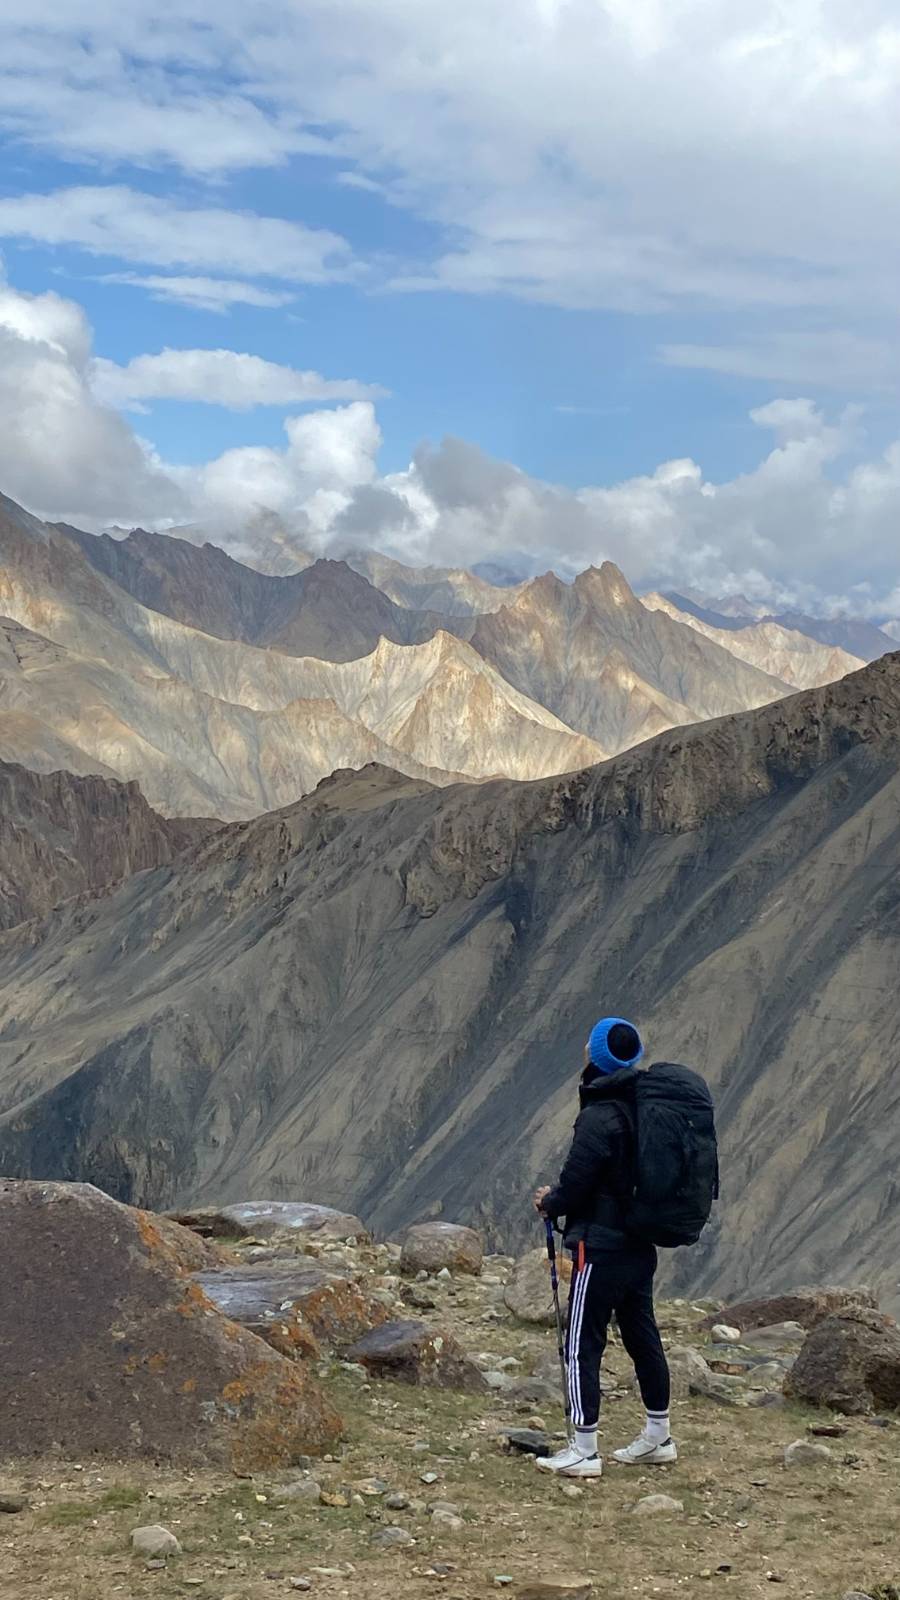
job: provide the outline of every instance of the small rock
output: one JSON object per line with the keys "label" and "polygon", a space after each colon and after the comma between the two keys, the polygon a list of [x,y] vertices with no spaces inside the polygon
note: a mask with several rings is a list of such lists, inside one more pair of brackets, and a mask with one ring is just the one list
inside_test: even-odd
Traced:
{"label": "small rock", "polygon": [[483,1246],[479,1234],[470,1228],[442,1222],[433,1222],[415,1225],[407,1230],[403,1243],[400,1263],[401,1271],[409,1276],[417,1276],[420,1272],[433,1273],[445,1281],[454,1272],[475,1276],[480,1275],[483,1259]]}
{"label": "small rock", "polygon": [[786,1582],[785,1576],[776,1571],[768,1571],[766,1575],[768,1582],[775,1584],[781,1584]]}
{"label": "small rock", "polygon": [[458,1515],[442,1509],[437,1509],[432,1514],[431,1520],[434,1527],[439,1530],[446,1533],[457,1533],[464,1530],[465,1524],[462,1518]]}
{"label": "small rock", "polygon": [[683,1502],[664,1494],[651,1494],[644,1497],[633,1506],[633,1514],[645,1515],[682,1513],[684,1509]]}
{"label": "small rock", "polygon": [[415,1541],[409,1531],[401,1527],[389,1526],[378,1531],[373,1537],[373,1543],[379,1547],[385,1549],[405,1547],[413,1545]]}
{"label": "small rock", "polygon": [[845,1424],[818,1424],[814,1423],[808,1425],[807,1431],[814,1437],[838,1439],[844,1437],[849,1430]]}
{"label": "small rock", "polygon": [[438,1501],[431,1504],[428,1509],[432,1516],[436,1513],[439,1512],[454,1516],[460,1516],[460,1509],[456,1504],[446,1501]]}
{"label": "small rock", "polygon": [[739,1344],[741,1340],[741,1330],[723,1323],[718,1323],[711,1329],[711,1338],[714,1344]]}
{"label": "small rock", "polygon": [[530,1580],[519,1585],[516,1592],[517,1600],[591,1600],[594,1591],[592,1580],[585,1577],[561,1578]]}
{"label": "small rock", "polygon": [[754,1329],[745,1336],[746,1342],[756,1348],[763,1346],[776,1346],[784,1344],[804,1342],[807,1330],[796,1320],[787,1320]]}
{"label": "small rock", "polygon": [[832,1451],[827,1446],[800,1439],[787,1446],[784,1452],[784,1465],[789,1468],[795,1466],[823,1464],[833,1460]]}
{"label": "small rock", "polygon": [[513,1390],[514,1380],[506,1373],[496,1370],[483,1372],[483,1377],[486,1384],[493,1392],[501,1392]]}
{"label": "small rock", "polygon": [[841,1600],[872,1600],[871,1596],[863,1591],[853,1590],[845,1593]]}
{"label": "small rock", "polygon": [[28,1509],[29,1502],[26,1496],[18,1494],[0,1494],[0,1514],[18,1514]]}
{"label": "small rock", "polygon": [[420,1475],[420,1481],[426,1485],[430,1486],[439,1481],[439,1474],[431,1470]]}
{"label": "small rock", "polygon": [[271,1496],[275,1501],[314,1505],[321,1503],[322,1495],[320,1486],[313,1478],[305,1478],[283,1485],[279,1485],[271,1490]]}
{"label": "small rock", "polygon": [[[504,1300],[507,1308],[522,1321],[552,1326],[556,1320],[550,1283],[546,1250],[536,1248],[518,1261],[504,1292]],[[571,1278],[571,1264],[565,1256],[559,1256],[560,1279],[566,1284]],[[496,1312],[484,1313],[485,1318],[498,1316]]]}
{"label": "small rock", "polygon": [[292,1577],[288,1579],[288,1588],[294,1591],[306,1592],[312,1589],[312,1583],[310,1579],[305,1577]]}
{"label": "small rock", "polygon": [[352,1488],[359,1495],[372,1498],[380,1497],[386,1493],[389,1487],[387,1483],[375,1477],[370,1477],[353,1483]]}
{"label": "small rock", "polygon": [[364,1365],[371,1377],[393,1379],[417,1386],[458,1390],[474,1394],[486,1391],[484,1376],[453,1336],[416,1321],[401,1320],[387,1323],[369,1332],[348,1353],[348,1358]]}
{"label": "small rock", "polygon": [[149,1525],[134,1529],[131,1534],[131,1545],[134,1553],[149,1559],[160,1559],[181,1554],[181,1546],[177,1538],[171,1531],[160,1525]]}
{"label": "small rock", "polygon": [[581,1499],[584,1495],[584,1490],[578,1486],[573,1484],[561,1484],[561,1492],[564,1497],[573,1500]]}
{"label": "small rock", "polygon": [[321,1489],[321,1504],[329,1508],[342,1509],[348,1508],[351,1503],[351,1492],[343,1487],[335,1489]]}
{"label": "small rock", "polygon": [[409,1497],[401,1491],[395,1491],[386,1496],[385,1501],[385,1507],[390,1510],[401,1511],[408,1509],[410,1504]]}
{"label": "small rock", "polygon": [[514,1378],[507,1390],[510,1400],[518,1406],[529,1407],[558,1403],[559,1393],[559,1379],[554,1383],[539,1377]]}
{"label": "small rock", "polygon": [[785,1362],[770,1360],[751,1367],[748,1374],[752,1379],[754,1385],[761,1385],[776,1384],[780,1386],[783,1381],[787,1367]]}
{"label": "small rock", "polygon": [[549,1435],[536,1429],[527,1428],[508,1430],[505,1435],[506,1445],[508,1451],[542,1457],[546,1457],[552,1453],[553,1445]]}
{"label": "small rock", "polygon": [[403,1286],[401,1293],[401,1298],[404,1304],[418,1310],[430,1311],[436,1309],[436,1302],[433,1296],[426,1291],[417,1281]]}
{"label": "small rock", "polygon": [[513,1577],[509,1575],[496,1575],[493,1580],[495,1584],[500,1587],[506,1587],[512,1584],[514,1581]]}
{"label": "small rock", "polygon": [[779,1391],[766,1391],[753,1396],[748,1403],[752,1408],[783,1408],[785,1403],[784,1395]]}

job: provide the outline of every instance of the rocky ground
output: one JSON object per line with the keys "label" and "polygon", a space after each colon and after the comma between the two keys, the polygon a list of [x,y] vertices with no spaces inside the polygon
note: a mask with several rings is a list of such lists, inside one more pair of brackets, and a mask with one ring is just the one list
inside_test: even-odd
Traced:
{"label": "rocky ground", "polygon": [[[389,1594],[471,1600],[507,1589],[520,1600],[584,1596],[589,1583],[599,1600],[723,1589],[740,1600],[780,1587],[789,1596],[841,1599],[849,1590],[895,1600],[900,1577],[896,1527],[898,1414],[846,1416],[786,1400],[781,1389],[806,1336],[795,1316],[759,1333],[723,1325],[719,1306],[675,1300],[660,1307],[675,1378],[674,1428],[682,1453],[677,1467],[636,1472],[610,1465],[601,1483],[584,1486],[545,1478],[508,1440],[510,1430],[561,1433],[554,1330],[545,1321],[548,1299],[538,1255],[524,1268],[498,1256],[478,1263],[477,1244],[448,1257],[422,1237],[401,1260],[399,1246],[246,1232],[241,1236],[216,1242],[229,1256],[217,1294],[229,1293],[238,1320],[272,1322],[266,1336],[278,1349],[290,1332],[292,1270],[306,1296],[306,1346],[301,1355],[344,1420],[344,1440],[322,1459],[237,1476],[229,1471],[104,1462],[86,1451],[81,1461],[7,1459],[0,1470],[0,1594],[7,1600],[162,1600],[190,1594],[205,1600],[267,1600],[307,1590],[328,1600]],[[632,1438],[641,1420],[624,1351],[613,1341],[606,1364],[603,1439],[606,1451]],[[349,1354],[334,1354],[339,1316],[356,1317],[364,1301],[376,1326]],[[261,1308],[259,1283],[271,1285],[274,1268],[285,1297],[275,1315]],[[801,1301],[783,1308],[809,1321],[826,1307]],[[392,1370],[454,1387],[434,1387],[385,1377]],[[143,1536],[131,1547],[136,1528],[167,1530]],[[324,1303],[339,1307],[326,1327]],[[396,1319],[428,1325],[396,1330]]]}

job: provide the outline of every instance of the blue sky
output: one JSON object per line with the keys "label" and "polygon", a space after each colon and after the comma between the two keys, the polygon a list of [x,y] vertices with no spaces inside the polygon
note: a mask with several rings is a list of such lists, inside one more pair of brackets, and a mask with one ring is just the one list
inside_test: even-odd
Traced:
{"label": "blue sky", "polygon": [[[638,580],[749,587],[774,599],[893,606],[900,466],[895,458],[897,322],[896,94],[900,77],[900,31],[887,0],[864,0],[850,18],[836,0],[798,0],[789,15],[773,0],[461,0],[451,9],[435,0],[273,0],[264,8],[186,0],[177,17],[157,16],[146,0],[87,0],[77,16],[59,0],[10,0],[0,21],[0,245],[6,269],[0,304],[10,424],[0,448],[0,485],[44,512],[90,523],[202,521],[239,546],[256,514],[273,510],[313,546],[332,549],[346,524],[409,559],[472,561],[484,554],[565,569],[612,555]],[[373,484],[385,488],[380,525],[367,530],[358,505]],[[442,456],[444,438],[466,443]]]}

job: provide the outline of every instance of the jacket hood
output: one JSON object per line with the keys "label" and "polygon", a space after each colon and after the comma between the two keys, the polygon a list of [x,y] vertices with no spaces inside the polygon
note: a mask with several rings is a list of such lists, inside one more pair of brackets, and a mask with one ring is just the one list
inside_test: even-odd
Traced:
{"label": "jacket hood", "polygon": [[605,1100],[630,1098],[635,1084],[640,1075],[639,1069],[632,1067],[625,1067],[613,1073],[600,1075],[587,1084],[582,1083],[579,1087],[579,1096],[581,1107]]}

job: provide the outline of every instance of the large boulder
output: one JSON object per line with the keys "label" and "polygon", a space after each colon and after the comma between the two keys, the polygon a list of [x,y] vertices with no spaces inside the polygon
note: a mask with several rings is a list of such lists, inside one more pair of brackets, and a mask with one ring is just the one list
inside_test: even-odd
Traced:
{"label": "large boulder", "polygon": [[142,1458],[187,1465],[214,1464],[249,1471],[292,1465],[300,1455],[327,1450],[340,1435],[341,1421],[309,1373],[221,1314],[190,1273],[205,1263],[206,1246],[173,1224],[116,1202],[89,1184],[0,1181],[0,1401],[4,1451],[11,1456],[54,1454],[83,1461],[87,1457]]}
{"label": "large boulder", "polygon": [[357,1217],[325,1206],[301,1202],[255,1201],[217,1207],[204,1207],[167,1213],[171,1220],[207,1238],[257,1239],[299,1242],[308,1237],[320,1239],[365,1240],[369,1237],[367,1228]]}
{"label": "large boulder", "polygon": [[737,1302],[706,1318],[706,1327],[721,1322],[733,1325],[742,1333],[787,1322],[795,1322],[808,1331],[827,1317],[861,1309],[877,1309],[876,1296],[866,1288],[823,1287],[819,1288],[801,1288],[792,1292]]}
{"label": "large boulder", "polygon": [[[548,1326],[555,1322],[549,1265],[546,1249],[534,1249],[518,1260],[504,1291],[505,1305],[515,1316],[524,1322]],[[561,1283],[566,1284],[571,1280],[572,1270],[570,1259],[560,1252],[558,1256],[558,1270]]]}
{"label": "large boulder", "polygon": [[479,1234],[470,1228],[444,1222],[428,1222],[411,1226],[404,1235],[400,1264],[402,1273],[413,1274],[423,1270],[433,1274],[445,1269],[455,1273],[480,1275],[483,1259],[483,1245]]}
{"label": "large boulder", "polygon": [[900,1330],[892,1318],[871,1310],[860,1309],[820,1321],[811,1331],[785,1383],[785,1392],[794,1399],[849,1415],[869,1413],[873,1410],[900,1409]]}
{"label": "large boulder", "polygon": [[279,1261],[225,1267],[196,1273],[196,1281],[222,1313],[261,1337],[285,1355],[299,1356],[317,1353],[320,1346],[339,1353],[389,1318],[387,1308],[345,1273],[324,1268],[301,1256]]}
{"label": "large boulder", "polygon": [[487,1392],[488,1385],[481,1371],[452,1336],[415,1321],[392,1321],[370,1332],[347,1352],[348,1360],[363,1366],[372,1376],[397,1380],[411,1385],[476,1393]]}

